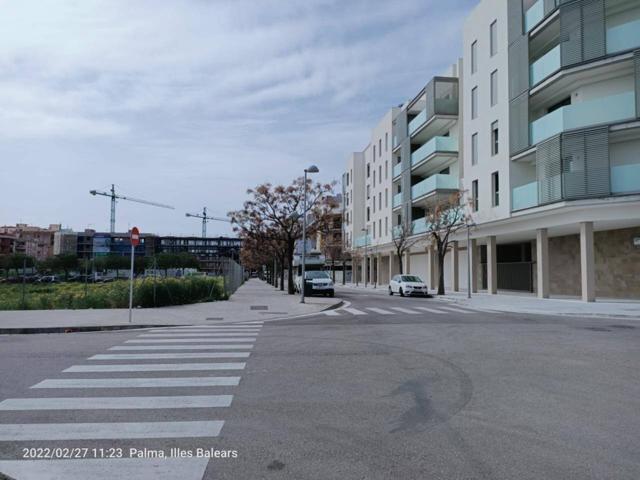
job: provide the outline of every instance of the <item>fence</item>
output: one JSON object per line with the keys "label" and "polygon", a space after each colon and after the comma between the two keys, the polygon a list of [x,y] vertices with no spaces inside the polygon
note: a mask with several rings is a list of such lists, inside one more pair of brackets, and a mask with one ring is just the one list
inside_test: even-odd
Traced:
{"label": "fence", "polygon": [[242,285],[245,279],[244,271],[243,267],[230,258],[220,258],[210,263],[211,274],[222,277],[224,284],[225,293],[230,296]]}

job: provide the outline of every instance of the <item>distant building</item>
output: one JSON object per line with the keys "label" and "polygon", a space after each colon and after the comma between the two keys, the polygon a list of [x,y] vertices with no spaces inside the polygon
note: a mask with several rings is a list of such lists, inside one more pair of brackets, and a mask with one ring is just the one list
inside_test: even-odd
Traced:
{"label": "distant building", "polygon": [[70,229],[64,229],[54,233],[53,240],[53,255],[68,255],[70,254],[77,255],[78,234]]}
{"label": "distant building", "polygon": [[19,243],[14,243],[14,247],[19,247],[18,251],[10,253],[23,253],[40,261],[44,260],[53,255],[54,238],[54,234],[61,230],[61,225],[52,224],[47,228],[43,228],[35,226],[30,226],[26,224],[16,224],[16,226],[4,226],[0,227],[0,235],[12,237]]}

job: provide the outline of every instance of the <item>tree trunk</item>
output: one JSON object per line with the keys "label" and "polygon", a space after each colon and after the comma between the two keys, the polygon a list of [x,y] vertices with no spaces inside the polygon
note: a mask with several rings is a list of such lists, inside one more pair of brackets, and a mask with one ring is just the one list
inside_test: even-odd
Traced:
{"label": "tree trunk", "polygon": [[438,288],[437,295],[445,295],[445,286],[444,265],[444,261],[446,253],[446,249],[438,249],[438,259],[439,275]]}
{"label": "tree trunk", "polygon": [[399,274],[402,275],[403,273],[403,260],[402,255],[399,251],[398,253],[398,258]]}
{"label": "tree trunk", "polygon": [[334,283],[335,284],[336,277],[335,274],[335,263],[333,259],[332,260],[331,264],[332,274],[332,280]]}

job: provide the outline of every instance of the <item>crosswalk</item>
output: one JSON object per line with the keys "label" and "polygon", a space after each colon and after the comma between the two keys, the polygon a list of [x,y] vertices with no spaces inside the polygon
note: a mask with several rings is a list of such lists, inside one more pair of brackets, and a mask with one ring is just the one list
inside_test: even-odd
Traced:
{"label": "crosswalk", "polygon": [[[191,442],[218,437],[224,425],[224,412],[233,402],[232,388],[238,386],[255,342],[263,326],[262,322],[231,323],[220,321],[214,324],[145,330],[134,338],[108,348],[108,353],[96,353],[77,365],[72,365],[62,371],[59,378],[47,378],[31,386],[26,396],[0,400],[0,414],[12,413],[25,420],[21,423],[0,423],[0,442],[55,442],[55,448],[64,448],[67,441],[70,446],[77,446],[79,440],[95,442],[110,440],[134,442],[140,448],[163,439],[174,443],[179,440]],[[101,449],[89,449],[84,457],[71,459],[0,460],[0,472],[17,479],[43,478],[98,479],[126,478],[135,480],[180,478],[184,480],[202,479],[208,460],[200,458],[170,458],[162,461],[152,458],[128,458],[129,451],[122,452],[121,458],[103,458]],[[147,412],[140,421],[118,421],[82,422],[89,415],[104,419],[106,411],[135,417],[137,411]],[[76,416],[82,418],[75,423],[68,420]]]}
{"label": "crosswalk", "polygon": [[375,307],[360,307],[356,308],[352,306],[344,307],[332,310],[327,310],[321,313],[326,316],[341,316],[345,315],[360,316],[375,314],[380,315],[423,315],[426,313],[441,315],[456,313],[457,314],[471,314],[476,313],[482,310],[458,306],[452,306],[445,304],[439,303],[434,306],[427,307],[412,305],[409,307],[402,307],[390,306],[385,308]]}

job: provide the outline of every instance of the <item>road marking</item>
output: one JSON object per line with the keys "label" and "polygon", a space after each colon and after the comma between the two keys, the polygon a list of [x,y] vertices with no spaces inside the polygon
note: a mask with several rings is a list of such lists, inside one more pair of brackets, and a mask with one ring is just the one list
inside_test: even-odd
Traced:
{"label": "road marking", "polygon": [[395,315],[395,313],[390,311],[379,308],[373,307],[367,307],[367,309],[376,313],[384,315]]}
{"label": "road marking", "polygon": [[209,335],[204,334],[200,335],[188,335],[184,336],[162,335],[141,335],[135,338],[151,339],[155,339],[152,341],[160,341],[164,339],[169,340],[175,342],[179,342],[186,341],[190,337],[198,337],[195,339],[191,338],[191,340],[198,340],[202,342],[201,338],[211,341],[226,343],[251,342],[255,342],[256,338],[255,336],[249,337],[218,338],[212,338],[216,335]]}
{"label": "road marking", "polygon": [[228,345],[136,345],[114,346],[109,348],[110,351],[137,350],[235,350],[252,349],[253,344],[230,344]]}
{"label": "road marking", "polygon": [[220,338],[219,342],[240,342],[243,340],[229,340],[221,337],[225,337],[230,334],[234,339],[247,337],[255,340],[256,334],[254,333],[183,333],[159,333],[154,335],[150,334],[138,335],[138,338],[188,338],[192,337],[201,338]]}
{"label": "road marking", "polygon": [[157,378],[150,377],[140,378],[101,378],[79,379],[47,379],[29,388],[38,389],[81,388],[138,388],[161,387],[202,387],[225,386],[238,386],[241,377],[233,376],[223,377],[179,377]]}
{"label": "road marking", "polygon": [[[214,345],[218,344],[222,342],[231,342],[231,339],[192,339],[188,338],[170,339],[161,338],[159,339],[147,339],[137,340],[135,339],[127,340],[123,343],[154,343],[152,344],[169,343],[175,344],[184,343],[200,343],[210,345]],[[238,339],[238,343],[247,342],[247,345],[251,345],[255,339],[246,339]]]}
{"label": "road marking", "polygon": [[36,398],[12,398],[0,402],[0,411],[31,410],[88,410],[111,409],[170,409],[193,408],[227,407],[231,405],[232,395],[205,395],[201,396],[145,396],[123,397],[58,397]]}
{"label": "road marking", "polygon": [[400,307],[389,307],[391,308],[402,313],[411,314],[418,314],[420,313],[406,308]]}
{"label": "road marking", "polygon": [[327,310],[323,312],[322,313],[328,316],[340,316],[340,314],[334,310]]}
{"label": "road marking", "polygon": [[243,370],[247,364],[240,362],[220,362],[218,363],[183,363],[161,364],[131,364],[109,365],[78,365],[70,367],[64,370],[63,373],[87,372],[127,372],[150,371],[189,371],[212,370]]}
{"label": "road marking", "polygon": [[160,459],[120,458],[116,459],[51,460],[8,460],[0,461],[0,469],[12,478],[27,479],[34,479],[97,480],[109,480],[117,478],[132,480],[173,480],[177,478],[184,480],[202,480],[208,462],[208,458],[168,458]]}
{"label": "road marking", "polygon": [[158,359],[201,359],[208,358],[212,359],[223,358],[248,358],[251,352],[195,352],[197,353],[190,352],[188,353],[142,353],[136,354],[132,353],[114,354],[98,354],[88,358],[88,360],[98,360],[102,361],[107,360],[135,360]]}
{"label": "road marking", "polygon": [[177,438],[206,437],[217,437],[222,429],[224,421],[170,421],[168,422],[138,422],[80,423],[13,424],[0,424],[0,441],[42,441],[65,440],[101,439],[116,439]]}
{"label": "road marking", "polygon": [[460,308],[445,306],[440,306],[439,304],[438,308],[440,308],[444,310],[458,313],[462,313],[467,314],[472,313],[472,311],[466,310],[464,310]]}
{"label": "road marking", "polygon": [[161,330],[153,330],[147,333],[151,334],[168,333],[178,334],[191,333],[189,334],[212,333],[219,334],[221,335],[230,333],[235,334],[244,334],[248,333],[258,335],[261,329],[253,329],[249,330],[245,329],[229,329],[210,331],[212,330],[204,330],[182,329],[178,331],[174,330],[166,329]]}
{"label": "road marking", "polygon": [[344,311],[353,315],[366,315],[366,313],[356,309],[354,308],[344,307],[340,309],[340,310]]}
{"label": "road marking", "polygon": [[416,306],[415,308],[428,312],[438,314],[444,314],[447,313],[433,308],[424,307],[420,306]]}

